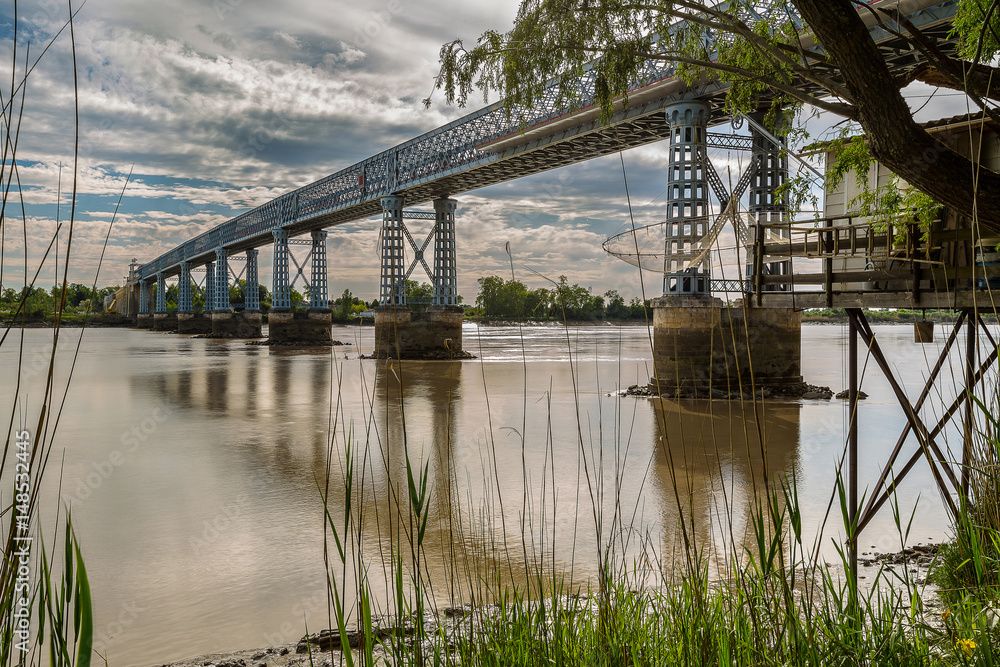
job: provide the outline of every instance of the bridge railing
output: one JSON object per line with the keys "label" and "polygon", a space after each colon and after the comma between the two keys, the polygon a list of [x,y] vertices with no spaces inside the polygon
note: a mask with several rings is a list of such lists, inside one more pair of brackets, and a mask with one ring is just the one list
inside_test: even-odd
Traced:
{"label": "bridge railing", "polygon": [[[301,220],[352,207],[454,171],[477,166],[497,157],[477,147],[594,104],[596,76],[589,67],[580,79],[580,105],[574,109],[560,106],[555,86],[551,84],[534,109],[516,108],[508,113],[500,101],[491,105],[275,199],[230,220],[141,266],[139,270],[142,277],[148,279],[160,271],[170,269],[186,258],[192,258]],[[645,64],[641,78],[630,88],[634,90],[671,76],[674,66],[652,58]]]}

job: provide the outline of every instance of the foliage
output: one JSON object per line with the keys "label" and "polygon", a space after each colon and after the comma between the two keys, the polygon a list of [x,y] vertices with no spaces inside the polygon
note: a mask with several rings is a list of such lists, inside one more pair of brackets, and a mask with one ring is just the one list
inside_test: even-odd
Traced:
{"label": "foliage", "polygon": [[367,303],[353,295],[350,289],[345,289],[340,297],[333,302],[333,315],[336,321],[345,322],[349,321],[353,317],[368,309]]}
{"label": "foliage", "polygon": [[[247,280],[241,279],[230,285],[230,303],[236,305],[244,305],[246,301]],[[264,285],[258,284],[258,297],[262,308],[265,301],[270,302],[270,291]]]}
{"label": "foliage", "polygon": [[23,315],[28,318],[37,318],[50,317],[54,314],[55,308],[55,299],[42,288],[34,288],[25,300],[22,310]]}
{"label": "foliage", "polygon": [[952,25],[951,36],[958,39],[959,52],[962,57],[973,62],[991,62],[1000,50],[1000,4],[981,0],[960,0]]}
{"label": "foliage", "polygon": [[826,172],[825,185],[828,190],[837,189],[849,175],[853,174],[859,194],[848,202],[848,210],[872,219],[877,229],[886,229],[891,224],[897,223],[901,213],[908,212],[908,217],[916,222],[925,233],[940,215],[941,206],[926,194],[907,186],[893,173],[884,185],[872,184],[872,175],[878,164],[862,136],[850,135],[850,128],[841,128],[838,138],[830,143],[828,148],[833,154],[833,159]]}
{"label": "foliage", "polygon": [[[722,6],[679,0],[643,5],[617,0],[594,3],[587,0],[523,0],[513,28],[508,32],[486,31],[474,46],[467,48],[460,39],[444,45],[440,52],[441,69],[436,85],[445,92],[446,101],[464,105],[477,87],[487,97],[492,90],[501,94],[506,111],[519,123],[529,122],[531,110],[544,101],[559,107],[579,108],[591,102],[583,96],[577,80],[586,72],[594,78],[596,100],[606,121],[613,114],[616,100],[626,98],[649,60],[675,63],[679,75],[690,82],[702,77],[709,71],[732,85],[726,104],[731,111],[746,112],[755,108],[758,95],[768,89],[781,88],[773,103],[823,102],[788,85],[802,63],[798,56],[784,48],[787,43],[796,41],[795,21],[800,20],[785,2],[740,0]],[[677,18],[689,19],[680,29],[676,24]],[[716,54],[708,46],[714,42]]]}
{"label": "foliage", "polygon": [[477,312],[471,314],[487,319],[547,319],[562,320],[645,319],[646,309],[636,297],[628,305],[616,290],[607,291],[604,296],[592,294],[590,288],[568,283],[566,276],[560,276],[558,283],[554,283],[554,289],[540,288],[531,290],[522,282],[515,280],[506,280],[497,276],[489,276],[478,279],[480,288],[476,301]]}
{"label": "foliage", "polygon": [[[938,322],[954,322],[957,318],[956,312],[949,310],[932,310],[894,309],[872,310],[865,309],[864,313],[867,320],[871,323],[910,323],[923,320]],[[845,308],[834,308],[830,309],[811,309],[803,311],[802,316],[803,322],[830,322],[843,323],[848,321],[848,316]],[[996,314],[982,311],[981,316],[986,321],[996,321]]]}
{"label": "foliage", "polygon": [[430,284],[426,282],[421,283],[411,280],[406,280],[405,296],[408,303],[417,300],[429,300],[433,298],[434,294],[434,287]]}

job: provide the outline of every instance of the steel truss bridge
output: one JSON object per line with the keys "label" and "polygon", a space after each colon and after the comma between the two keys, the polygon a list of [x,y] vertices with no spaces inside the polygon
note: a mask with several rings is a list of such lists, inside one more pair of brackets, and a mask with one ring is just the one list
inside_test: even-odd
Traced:
{"label": "steel truss bridge", "polygon": [[[230,254],[272,243],[274,231],[284,229],[291,237],[382,214],[381,197],[393,194],[402,196],[408,206],[476,189],[655,142],[670,135],[662,111],[671,104],[694,99],[711,102],[713,125],[729,121],[722,107],[727,85],[712,81],[690,85],[675,77],[673,65],[650,59],[629,93],[627,106],[617,111],[608,123],[601,123],[599,110],[594,104],[594,74],[587,70],[580,79],[582,106],[577,110],[557,106],[554,86],[540,104],[520,116],[529,119],[524,125],[513,121],[523,109],[508,115],[498,102],[281,196],[221,224],[135,269],[134,278],[145,281],[179,274],[181,261],[192,267],[213,262],[220,247]],[[914,25],[941,42],[946,42],[958,0],[903,0],[899,3]],[[923,61],[908,43],[876,24],[871,11],[863,15],[891,67],[898,71],[909,69]],[[708,145],[722,148],[749,149],[749,137],[710,133]],[[868,4],[897,7],[896,0],[882,0]]]}

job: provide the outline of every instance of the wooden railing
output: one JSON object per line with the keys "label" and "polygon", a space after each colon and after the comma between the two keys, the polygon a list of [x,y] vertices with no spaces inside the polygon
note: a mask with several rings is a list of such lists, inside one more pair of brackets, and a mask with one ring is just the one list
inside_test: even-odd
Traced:
{"label": "wooden railing", "polygon": [[[752,246],[753,268],[750,278],[750,286],[759,306],[768,286],[775,285],[784,290],[793,290],[796,285],[821,285],[830,305],[837,285],[857,283],[860,291],[912,292],[915,298],[922,289],[937,289],[947,284],[951,288],[971,288],[974,280],[987,280],[1000,276],[1000,266],[977,266],[972,262],[965,266],[957,266],[941,253],[943,243],[972,243],[972,229],[942,229],[940,220],[933,222],[927,230],[902,217],[888,223],[877,223],[858,216],[839,216],[807,221],[759,224]],[[794,273],[796,260],[822,260],[822,271],[818,273]],[[773,262],[788,262],[788,272],[780,275],[768,274],[764,267]],[[847,267],[850,259],[863,260],[863,270],[836,268],[838,261]]]}

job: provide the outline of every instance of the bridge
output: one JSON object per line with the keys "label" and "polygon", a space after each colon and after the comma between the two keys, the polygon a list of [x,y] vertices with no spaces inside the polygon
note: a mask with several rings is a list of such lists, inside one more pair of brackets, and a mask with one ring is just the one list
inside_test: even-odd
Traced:
{"label": "bridge", "polygon": [[[580,77],[583,104],[574,110],[557,106],[554,86],[537,107],[508,114],[498,102],[281,196],[225,222],[147,262],[131,267],[130,282],[137,294],[140,325],[164,328],[175,326],[166,312],[166,279],[179,278],[177,326],[183,331],[208,330],[207,322],[198,324],[192,303],[192,271],[205,270],[206,306],[215,332],[227,335],[260,335],[259,302],[256,293],[248,293],[242,322],[230,312],[228,285],[233,261],[244,261],[247,284],[258,284],[257,247],[274,244],[271,335],[283,329],[282,319],[291,308],[289,246],[301,243],[311,246],[310,307],[318,312],[328,308],[325,243],[328,230],[346,222],[382,215],[380,307],[404,308],[403,284],[418,263],[430,278],[435,289],[432,309],[457,309],[454,213],[454,195],[668,138],[682,142],[689,157],[672,150],[667,172],[692,168],[696,173],[682,182],[669,179],[668,218],[694,224],[667,225],[668,232],[665,293],[677,290],[702,294],[712,292],[711,275],[703,256],[693,267],[690,254],[721,222],[708,216],[708,184],[720,202],[735,201],[749,188],[751,213],[768,223],[788,214],[775,202],[774,190],[788,172],[782,151],[759,125],[752,127],[749,136],[707,132],[707,128],[730,120],[722,107],[727,85],[710,79],[690,86],[675,75],[672,64],[650,60],[629,93],[627,103],[604,124],[594,101],[594,74],[588,70]],[[704,152],[712,146],[753,151],[754,160],[733,194],[726,192]],[[957,1],[909,0],[909,19],[915,26],[945,42]],[[862,15],[893,68],[904,71],[921,62],[920,54],[882,27],[869,11]],[[433,232],[423,243],[416,243],[403,222],[410,217],[432,218]],[[323,336],[324,318],[317,314],[315,331],[294,331],[293,337]],[[415,212],[406,207],[433,201],[433,211]],[[433,269],[423,256],[434,241]],[[680,125],[694,132],[694,139],[680,137]],[[413,251],[409,267],[404,265],[404,248]],[[715,288],[734,289],[744,285],[716,283]],[[680,202],[678,193],[694,191],[693,197]],[[888,4],[888,0],[877,0],[870,5]]]}

